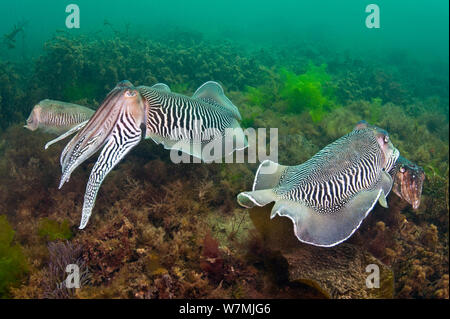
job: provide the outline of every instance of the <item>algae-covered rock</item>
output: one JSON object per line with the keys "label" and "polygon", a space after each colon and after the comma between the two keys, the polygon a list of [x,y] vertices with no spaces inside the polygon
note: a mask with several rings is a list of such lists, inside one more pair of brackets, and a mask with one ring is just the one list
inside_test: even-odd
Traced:
{"label": "algae-covered rock", "polygon": [[[288,218],[277,217],[270,220],[271,206],[257,207],[250,210],[250,216],[256,228],[260,233],[264,245],[273,250],[279,250],[288,263],[288,277],[291,282],[297,282],[311,286],[326,296],[333,298],[392,298],[394,291],[394,276],[392,270],[361,247],[345,243],[329,248],[317,247],[299,242],[294,235],[292,223]],[[369,276],[374,275],[374,268],[379,270],[379,288],[367,288],[366,278],[369,282],[369,286],[375,283]]]}
{"label": "algae-covered rock", "polygon": [[[329,248],[323,248],[301,244],[298,248],[288,253],[283,254],[289,265],[289,277],[291,281],[312,282],[328,293],[333,298],[392,298],[394,290],[394,278],[392,270],[369,253],[354,245],[344,243],[337,246]],[[379,269],[379,288],[373,287],[375,283],[369,276],[375,275],[374,269]],[[369,281],[369,288],[366,282]]]}

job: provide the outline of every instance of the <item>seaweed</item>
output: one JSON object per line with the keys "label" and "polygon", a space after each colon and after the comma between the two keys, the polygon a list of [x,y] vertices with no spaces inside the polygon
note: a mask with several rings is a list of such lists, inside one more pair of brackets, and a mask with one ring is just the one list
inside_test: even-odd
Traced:
{"label": "seaweed", "polygon": [[38,234],[42,237],[49,241],[62,240],[67,240],[71,239],[73,235],[68,222],[67,219],[60,223],[54,220],[48,218],[44,218],[40,220],[38,228]]}
{"label": "seaweed", "polygon": [[221,257],[221,253],[219,249],[219,243],[208,233],[205,237],[203,241],[203,246],[201,255],[202,257],[200,264],[201,269],[208,274],[211,279],[218,283],[223,277],[224,268],[223,263],[223,258]]}
{"label": "seaweed", "polygon": [[[233,42],[206,40],[202,35],[182,30],[169,35],[161,33],[158,38],[146,38],[106,25],[114,35],[70,36],[67,32],[60,33],[46,43],[43,54],[27,67],[0,61],[0,177],[0,211],[5,213],[15,233],[7,251],[21,251],[19,263],[32,261],[26,271],[9,283],[4,294],[18,298],[290,298],[319,298],[330,297],[314,285],[319,280],[290,280],[287,261],[296,259],[267,248],[267,240],[256,234],[257,222],[235,203],[237,192],[251,188],[257,164],[173,164],[164,148],[149,142],[139,144],[120,165],[120,169],[111,172],[99,193],[91,224],[84,232],[77,231],[85,185],[93,160],[88,160],[73,173],[70,183],[58,191],[59,158],[64,142],[44,151],[43,146],[51,136],[25,130],[20,125],[34,103],[44,98],[61,99],[94,107],[119,80],[129,79],[136,85],[149,85],[165,81],[174,92],[190,94],[206,80],[221,81],[230,100],[239,107],[245,127],[276,127],[279,131],[279,163],[293,165],[304,162],[326,145],[352,130],[356,122],[363,119],[387,130],[394,144],[405,157],[423,167],[426,173],[421,206],[416,212],[392,194],[389,199],[389,209],[376,208],[348,242],[359,255],[372,255],[394,271],[395,297],[414,298],[448,298],[448,87],[448,77],[441,70],[435,82],[418,64],[404,62],[398,69],[382,59],[370,60],[338,53],[316,44],[275,48],[270,50],[246,51]],[[69,256],[89,268],[90,280],[80,291],[55,290],[61,282],[63,273],[54,252]],[[295,238],[291,244],[292,228],[290,223],[277,242],[305,251]]]}
{"label": "seaweed", "polygon": [[288,104],[286,112],[296,113],[300,113],[305,110],[309,112],[313,122],[319,122],[327,112],[337,106],[333,91],[333,87],[328,85],[331,79],[330,75],[326,71],[327,65],[323,64],[319,66],[309,63],[305,73],[298,75],[286,69],[282,68],[280,72],[283,85],[279,94],[281,98],[286,100]]}
{"label": "seaweed", "polygon": [[15,232],[8,222],[5,215],[0,215],[0,298],[5,298],[9,296],[9,290],[10,288],[19,284],[29,270],[28,264],[22,248],[18,243],[14,243],[14,236]]}
{"label": "seaweed", "polygon": [[[82,256],[83,247],[80,245],[65,241],[67,242],[52,242],[48,244],[49,258],[48,268],[46,274],[43,297],[45,298],[62,299],[74,298],[78,290],[89,284],[90,280],[90,275],[89,270]],[[78,278],[79,280],[79,288],[71,288],[66,286],[66,279],[68,274],[66,270],[68,265],[77,265],[79,273]]]}

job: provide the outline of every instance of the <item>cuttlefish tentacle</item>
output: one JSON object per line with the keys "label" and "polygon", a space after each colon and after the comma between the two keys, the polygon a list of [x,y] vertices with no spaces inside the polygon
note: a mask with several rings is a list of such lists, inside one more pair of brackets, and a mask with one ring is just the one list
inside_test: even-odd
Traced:
{"label": "cuttlefish tentacle", "polygon": [[127,108],[120,118],[117,125],[115,127],[111,136],[99,156],[97,161],[92,169],[86,189],[84,200],[81,223],[79,228],[82,229],[86,226],[92,211],[98,191],[105,177],[121,160],[130,150],[140,142],[142,133],[139,127],[140,123],[134,119]]}
{"label": "cuttlefish tentacle", "polygon": [[119,83],[110,93],[94,115],[84,127],[69,143],[64,150],[61,156],[62,175],[60,187],[68,180],[72,171],[90,156],[103,147],[98,159],[94,166],[90,175],[86,190],[80,229],[84,228],[89,220],[98,190],[105,177],[134,146],[138,144],[142,137],[141,124],[145,123],[145,102],[137,90],[132,86],[129,81]]}
{"label": "cuttlefish tentacle", "polygon": [[52,140],[46,143],[45,147],[44,148],[46,149],[55,143],[56,143],[77,132],[83,128],[88,122],[90,120],[87,120],[77,125],[69,130],[63,134]]}

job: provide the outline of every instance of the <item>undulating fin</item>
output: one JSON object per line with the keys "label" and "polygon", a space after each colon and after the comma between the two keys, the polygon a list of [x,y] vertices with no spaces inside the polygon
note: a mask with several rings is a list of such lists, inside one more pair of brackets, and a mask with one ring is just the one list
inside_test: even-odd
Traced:
{"label": "undulating fin", "polygon": [[255,175],[255,177],[252,190],[259,190],[264,189],[275,188],[279,183],[281,177],[287,166],[281,165],[270,160],[264,160],[260,165]]}
{"label": "undulating fin", "polygon": [[81,129],[87,124],[89,120],[87,120],[79,124],[72,128],[68,131],[56,138],[52,140],[47,143],[46,144],[44,148],[46,149],[53,144],[58,142],[58,141],[62,140],[71,135],[75,133]]}
{"label": "undulating fin", "polygon": [[123,158],[130,150],[140,142],[142,133],[138,123],[135,122],[129,114],[125,113],[120,119],[119,123],[115,126],[112,134],[99,156],[91,172],[87,185],[85,194],[81,222],[79,228],[81,229],[85,228],[93,209],[98,191],[105,177]]}
{"label": "undulating fin", "polygon": [[379,204],[384,208],[388,208],[387,199],[384,193],[382,191],[380,194],[379,200]]}
{"label": "undulating fin", "polygon": [[154,133],[150,133],[146,136],[152,139],[155,143],[163,145],[166,150],[177,150],[193,156],[201,160],[206,163],[221,159],[225,155],[229,155],[238,150],[242,150],[248,147],[248,142],[244,133],[237,120],[233,119],[231,126],[234,135],[229,137],[229,139],[233,138],[233,149],[227,153],[225,146],[227,138],[227,135],[221,135],[220,132],[216,132],[217,134],[208,139],[180,139],[172,137],[165,137]]}
{"label": "undulating fin", "polygon": [[190,140],[185,140],[173,139],[156,134],[150,133],[147,138],[151,138],[156,144],[162,144],[166,150],[177,150],[196,157],[202,160],[202,148],[201,143],[195,143]]}
{"label": "undulating fin", "polygon": [[154,85],[153,84],[152,88],[165,92],[170,93],[171,91],[168,85],[167,85],[163,83],[158,83]]}
{"label": "undulating fin", "polygon": [[352,198],[337,212],[333,214],[322,214],[300,202],[296,202],[287,200],[278,200],[272,209],[271,218],[275,217],[276,215],[283,216],[290,218],[294,224],[294,232],[297,238],[302,242],[323,247],[332,247],[348,239],[360,225],[362,221],[372,209],[378,200],[382,191],[380,188],[360,192]]}
{"label": "undulating fin", "polygon": [[251,208],[255,206],[264,206],[278,199],[276,195],[272,189],[264,189],[262,190],[257,190],[249,192],[244,192],[240,193],[237,197],[238,203],[242,206],[247,208]]}
{"label": "undulating fin", "polygon": [[[234,113],[227,107],[219,105],[217,101],[212,99],[211,88],[216,88],[213,92],[216,97],[217,89],[223,94],[223,90],[214,82],[209,82],[197,91],[195,99],[176,93],[163,92],[152,87],[141,86],[137,88],[146,101],[146,128],[145,137],[153,139],[156,143],[161,144],[167,149],[178,150],[207,162],[215,161],[238,150],[245,149],[248,145],[246,137]],[[223,100],[232,105],[224,95]]]}
{"label": "undulating fin", "polygon": [[216,82],[212,81],[208,81],[198,88],[191,98],[198,99],[214,105],[222,106],[233,114],[238,120],[242,120],[240,113],[238,109],[225,95],[222,87]]}
{"label": "undulating fin", "polygon": [[226,154],[225,153],[225,149],[223,149],[223,154],[228,155],[232,154],[235,150],[236,151],[242,150],[248,147],[248,141],[243,130],[240,125],[237,119],[233,118],[228,128],[230,130],[225,132],[227,133],[227,132],[234,135],[230,136],[223,136],[222,139],[222,145],[225,146],[225,140],[228,138],[231,142],[231,137],[233,137],[233,142],[232,142],[234,146],[232,150]]}

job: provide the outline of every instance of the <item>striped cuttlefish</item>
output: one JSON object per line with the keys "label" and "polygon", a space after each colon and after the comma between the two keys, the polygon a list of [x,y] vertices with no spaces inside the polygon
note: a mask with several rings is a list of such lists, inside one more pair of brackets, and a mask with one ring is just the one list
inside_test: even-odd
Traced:
{"label": "striped cuttlefish", "polygon": [[[46,144],[45,148],[58,141],[74,133],[78,132],[64,148],[60,158],[62,173],[59,188],[68,181],[72,172],[82,163],[99,150],[102,149],[89,177],[85,192],[80,229],[85,228],[91,215],[98,191],[105,177],[143,137],[152,140],[168,149],[180,151],[198,158],[205,162],[210,162],[223,157],[223,149],[227,136],[231,131],[233,144],[229,155],[237,150],[242,150],[248,146],[247,140],[239,123],[241,116],[236,106],[226,97],[222,88],[217,82],[209,81],[198,88],[192,97],[172,92],[167,85],[159,83],[151,87],[145,86],[134,87],[129,81],[122,81],[110,92],[96,111],[85,120],[85,116],[92,110],[80,107],[72,117],[73,109],[62,103],[67,112],[59,112],[42,102],[34,108],[25,127],[32,130],[39,128],[51,132],[70,130]],[[222,152],[216,152],[216,145],[221,148]]]}
{"label": "striped cuttlefish", "polygon": [[271,214],[271,219],[278,215],[290,218],[294,225],[294,232],[297,238],[302,242],[317,246],[328,247],[334,246],[348,239],[359,227],[362,221],[379,201],[383,207],[387,207],[387,196],[391,190],[394,181],[388,172],[393,168],[399,156],[399,152],[393,145],[387,132],[363,121],[357,125],[353,131],[325,147],[304,163],[296,166],[283,166],[268,160],[261,163],[256,174],[252,191],[240,193],[237,198],[239,204],[244,207],[264,206],[275,201]]}
{"label": "striped cuttlefish", "polygon": [[354,130],[323,149],[303,164],[295,166],[285,166],[269,161],[262,162],[256,173],[252,191],[239,193],[237,200],[240,205],[249,208],[256,206],[263,206],[274,201],[276,205],[272,208],[271,219],[277,215],[289,217],[293,222],[295,235],[301,242],[324,247],[334,246],[348,239],[359,227],[363,220],[378,202],[387,209],[386,197],[392,188],[394,193],[407,202],[415,209],[419,207],[425,175],[422,168],[399,155],[398,151],[392,144],[387,132],[361,120],[356,126]]}
{"label": "striped cuttlefish", "polygon": [[[325,148],[304,164],[288,167],[267,160],[261,164],[256,174],[252,192],[244,192],[238,195],[238,201],[243,207],[262,206],[271,201],[277,202],[271,214],[285,216],[294,221],[294,231],[300,241],[319,246],[333,246],[349,238],[378,201],[382,206],[387,207],[386,197],[391,189],[400,197],[417,209],[420,203],[424,174],[423,169],[399,155],[389,139],[388,133],[363,121],[356,126],[355,130]],[[164,84],[135,88],[128,82],[122,82],[112,90],[97,112],[95,120],[90,118],[95,111],[78,105],[48,100],[41,101],[32,111],[25,127],[33,130],[41,128],[48,132],[67,132],[46,144],[44,148],[82,129],[65,148],[61,156],[63,171],[60,187],[68,180],[71,172],[87,158],[105,145],[91,174],[86,191],[81,228],[85,227],[93,207],[97,191],[106,175],[140,139],[140,125],[144,127],[145,135],[169,149],[176,149],[201,158],[202,154],[188,147],[194,136],[193,132],[183,135],[179,127],[193,130],[197,112],[210,127],[215,127],[221,132],[228,127],[235,127],[242,131],[237,122],[240,117],[239,111],[225,96],[221,87],[216,82],[206,82],[191,98],[174,93]],[[215,123],[212,118],[222,120]]]}

